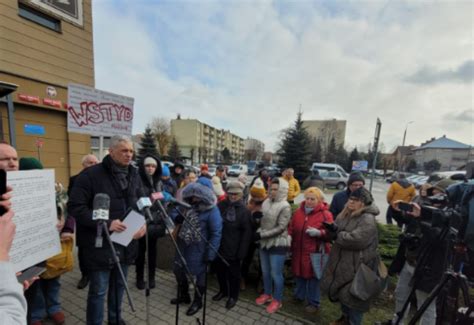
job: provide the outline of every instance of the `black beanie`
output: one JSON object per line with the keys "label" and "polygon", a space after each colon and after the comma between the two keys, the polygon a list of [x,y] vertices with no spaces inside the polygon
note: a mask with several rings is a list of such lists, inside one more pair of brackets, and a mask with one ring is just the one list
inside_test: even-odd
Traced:
{"label": "black beanie", "polygon": [[363,176],[358,172],[353,172],[355,173],[351,173],[350,177],[349,175],[348,184],[349,186],[353,183],[357,181],[361,181],[365,186],[365,180]]}
{"label": "black beanie", "polygon": [[361,187],[350,193],[350,198],[355,198],[361,201],[367,206],[372,204],[373,200],[373,198],[371,194],[368,190],[363,187]]}

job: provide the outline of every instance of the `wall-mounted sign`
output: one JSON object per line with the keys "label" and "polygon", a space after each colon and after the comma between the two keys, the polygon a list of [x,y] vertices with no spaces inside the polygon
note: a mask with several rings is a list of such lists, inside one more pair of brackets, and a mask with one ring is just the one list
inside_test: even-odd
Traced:
{"label": "wall-mounted sign", "polygon": [[55,87],[51,86],[47,86],[46,88],[46,92],[47,96],[53,98],[57,96],[57,91]]}
{"label": "wall-mounted sign", "polygon": [[24,133],[28,135],[45,135],[45,130],[44,126],[40,125],[26,124],[24,126]]}
{"label": "wall-mounted sign", "polygon": [[21,102],[22,101],[30,103],[40,104],[40,98],[38,96],[34,96],[25,94],[18,94],[18,98]]}
{"label": "wall-mounted sign", "polygon": [[68,132],[73,132],[101,136],[125,135],[130,136],[132,132],[133,112],[134,99],[129,97],[119,95],[99,90],[79,84],[68,84]]}
{"label": "wall-mounted sign", "polygon": [[46,11],[50,12],[55,15],[58,16],[67,21],[83,26],[83,0],[29,0],[27,1],[37,6]]}
{"label": "wall-mounted sign", "polygon": [[58,100],[48,99],[50,98],[44,98],[43,100],[43,104],[46,105],[53,107],[60,108],[62,107],[62,102]]}

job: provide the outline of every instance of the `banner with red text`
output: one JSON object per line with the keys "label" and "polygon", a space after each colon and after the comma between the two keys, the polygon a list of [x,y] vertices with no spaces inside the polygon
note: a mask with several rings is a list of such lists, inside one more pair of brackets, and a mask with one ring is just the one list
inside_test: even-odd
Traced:
{"label": "banner with red text", "polygon": [[131,136],[132,132],[133,114],[133,109],[134,99],[129,97],[119,95],[78,84],[68,84],[68,132],[82,133],[97,136],[105,136],[124,135]]}

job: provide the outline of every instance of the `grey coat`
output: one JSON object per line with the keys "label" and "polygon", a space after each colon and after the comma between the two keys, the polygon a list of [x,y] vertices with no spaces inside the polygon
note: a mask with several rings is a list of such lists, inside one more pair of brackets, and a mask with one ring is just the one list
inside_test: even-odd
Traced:
{"label": "grey coat", "polygon": [[353,296],[349,291],[356,272],[361,260],[367,265],[372,268],[375,266],[377,253],[378,237],[375,216],[379,214],[379,210],[375,205],[371,205],[353,213],[353,215],[343,217],[344,213],[341,213],[335,222],[338,227],[338,233],[337,238],[333,244],[328,263],[322,278],[321,286],[322,292],[327,293],[331,301],[339,301],[343,304],[349,307],[363,312],[368,311],[370,305],[370,301],[363,301]]}

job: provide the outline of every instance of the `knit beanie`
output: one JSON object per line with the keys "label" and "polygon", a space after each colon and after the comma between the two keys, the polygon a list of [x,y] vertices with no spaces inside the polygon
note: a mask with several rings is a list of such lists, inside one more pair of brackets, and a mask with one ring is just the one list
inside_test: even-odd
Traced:
{"label": "knit beanie", "polygon": [[19,165],[19,170],[28,170],[39,169],[43,169],[43,166],[41,162],[37,159],[33,157],[23,157],[25,158],[20,158]]}
{"label": "knit beanie", "polygon": [[147,165],[153,165],[158,166],[158,165],[157,161],[153,158],[151,157],[147,157],[146,159],[145,157],[144,163],[145,167]]}
{"label": "knit beanie", "polygon": [[245,187],[246,186],[239,181],[232,181],[228,183],[227,188],[227,193],[234,194],[243,194],[243,191]]}
{"label": "knit beanie", "polygon": [[351,173],[348,180],[348,186],[349,186],[353,183],[357,181],[359,181],[363,183],[365,186],[365,180],[361,173],[357,172]]}
{"label": "knit beanie", "polygon": [[211,181],[208,178],[204,177],[199,177],[197,181],[197,183],[201,184],[202,185],[207,187],[212,190],[213,189],[213,185]]}
{"label": "knit beanie", "polygon": [[432,195],[433,190],[437,190],[444,193],[447,193],[447,191],[446,191],[449,186],[453,184],[459,183],[459,181],[453,180],[449,178],[445,178],[441,180],[433,185],[433,187],[428,190],[428,195]]}
{"label": "knit beanie", "polygon": [[256,201],[264,201],[267,195],[264,185],[261,179],[259,178],[257,178],[251,188],[250,191],[251,198],[255,200]]}
{"label": "knit beanie", "polygon": [[323,193],[319,188],[315,187],[310,187],[306,189],[304,193],[305,199],[308,194],[312,194],[315,195],[319,202],[324,202],[325,200],[324,194]]}
{"label": "knit beanie", "polygon": [[221,196],[225,194],[219,177],[215,176],[212,179],[212,186],[213,190],[216,195],[217,196]]}
{"label": "knit beanie", "polygon": [[166,165],[164,165],[162,169],[162,176],[166,177],[170,177],[170,171],[168,166]]}
{"label": "knit beanie", "polygon": [[365,206],[371,205],[374,200],[371,194],[368,190],[363,187],[361,187],[350,193],[350,198],[354,198],[359,200],[363,202]]}
{"label": "knit beanie", "polygon": [[206,171],[208,171],[208,165],[206,164],[202,164],[200,167],[201,172]]}

